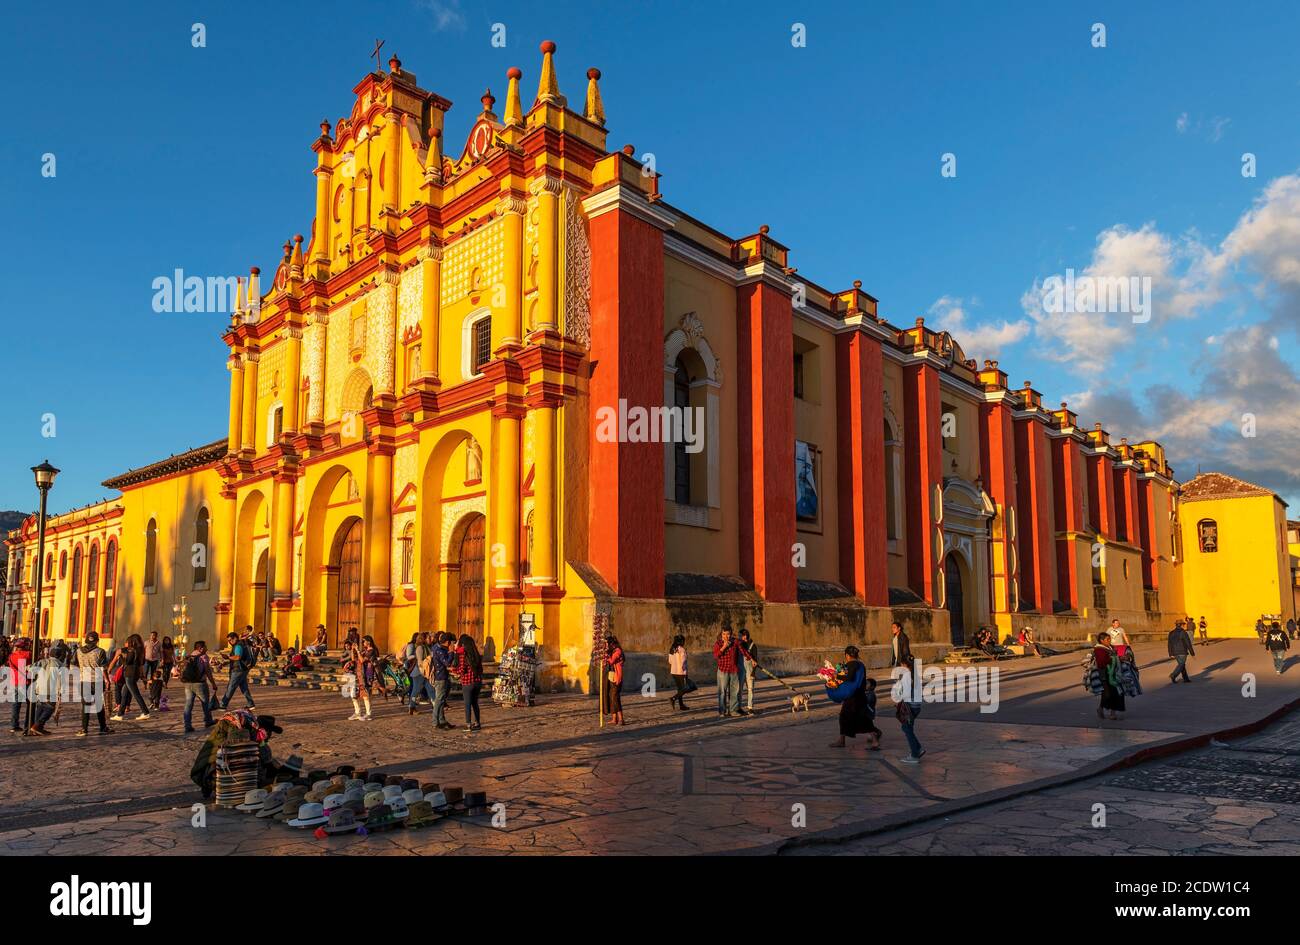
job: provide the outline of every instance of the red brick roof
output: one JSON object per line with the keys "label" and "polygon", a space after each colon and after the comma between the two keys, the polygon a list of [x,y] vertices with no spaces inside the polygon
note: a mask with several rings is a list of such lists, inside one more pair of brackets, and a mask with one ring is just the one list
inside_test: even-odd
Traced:
{"label": "red brick roof", "polygon": [[214,463],[224,457],[227,447],[227,440],[223,438],[204,446],[173,455],[165,459],[106,480],[102,484],[109,488],[120,490],[124,488],[154,479]]}
{"label": "red brick roof", "polygon": [[1212,472],[1198,475],[1182,485],[1181,496],[1184,501],[1191,501],[1256,496],[1274,496],[1272,491],[1262,487],[1223,473]]}

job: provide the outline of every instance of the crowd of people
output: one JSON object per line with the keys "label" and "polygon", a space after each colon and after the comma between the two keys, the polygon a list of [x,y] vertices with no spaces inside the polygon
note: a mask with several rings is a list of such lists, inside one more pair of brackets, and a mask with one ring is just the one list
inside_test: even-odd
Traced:
{"label": "crowd of people", "polygon": [[[10,731],[41,736],[50,734],[47,725],[57,719],[65,701],[76,701],[81,722],[79,736],[88,735],[92,717],[103,735],[113,731],[108,723],[149,719],[155,711],[169,711],[168,693],[174,682],[183,689],[182,731],[193,734],[196,703],[206,729],[215,725],[214,714],[228,711],[233,697],[242,694],[248,712],[257,711],[249,674],[260,661],[273,666],[272,673],[286,679],[308,671],[328,650],[326,627],[318,624],[312,644],[284,648],[273,634],[248,628],[228,635],[225,649],[212,654],[203,639],[180,653],[170,636],[130,634],[119,647],[102,648],[93,630],[77,645],[42,640],[35,655],[30,639],[0,637],[0,666],[9,666],[11,678],[30,682],[32,710],[28,719],[27,701],[13,700]],[[418,631],[396,655],[383,654],[373,638],[350,627],[343,642],[341,666],[352,711],[348,721],[371,721],[373,696],[404,698],[412,716],[427,704],[436,730],[452,730],[446,711],[453,683],[459,684],[467,733],[481,729],[480,700],[483,689],[483,658],[472,635]],[[759,663],[759,649],[749,629],[722,628],[711,649],[717,689],[717,713],[720,718],[752,717],[757,673],[776,677]],[[821,673],[829,699],[840,706],[840,735],[832,747],[844,747],[846,739],[866,734],[870,750],[879,750],[881,731],[876,725],[876,680],[869,676],[857,648],[849,646],[840,665],[827,661]],[[1101,697],[1097,717],[1117,721],[1126,710],[1126,699],[1141,693],[1136,655],[1118,618],[1099,636],[1088,661],[1086,685]],[[600,682],[602,710],[613,727],[626,724],[621,696],[628,657],[615,635],[606,635]],[[1179,618],[1167,639],[1168,656],[1175,663],[1170,682],[1192,682],[1186,664],[1195,654],[1194,639],[1208,641],[1207,619]],[[668,704],[679,712],[689,711],[686,698],[699,687],[691,680],[686,637],[679,634],[668,644],[667,667],[674,689]],[[980,628],[971,645],[997,659],[1013,654],[1007,647],[1018,643],[1024,654],[1055,655],[1027,626],[999,645],[992,629]],[[1255,627],[1281,675],[1297,623],[1260,620]],[[916,764],[925,753],[914,732],[922,704],[901,700],[894,708],[910,751],[903,763]],[[910,642],[900,623],[891,625],[891,667],[915,668]],[[76,679],[81,696],[68,700],[64,681],[69,673]],[[214,675],[223,668],[230,673],[223,692]]]}

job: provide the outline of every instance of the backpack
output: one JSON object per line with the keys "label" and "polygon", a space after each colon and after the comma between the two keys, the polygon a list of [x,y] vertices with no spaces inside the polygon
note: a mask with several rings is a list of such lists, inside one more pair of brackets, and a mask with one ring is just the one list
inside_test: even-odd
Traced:
{"label": "backpack", "polygon": [[203,681],[202,669],[200,660],[188,654],[181,662],[179,678],[182,682],[196,684]]}
{"label": "backpack", "polygon": [[242,668],[246,672],[255,666],[257,661],[256,649],[248,641],[242,641],[239,645],[241,648],[241,652],[239,661]]}

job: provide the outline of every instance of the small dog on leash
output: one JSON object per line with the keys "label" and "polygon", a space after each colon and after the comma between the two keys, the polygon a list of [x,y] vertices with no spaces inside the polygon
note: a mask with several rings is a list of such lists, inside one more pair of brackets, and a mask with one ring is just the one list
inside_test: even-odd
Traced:
{"label": "small dog on leash", "polygon": [[801,710],[805,712],[809,712],[809,705],[810,701],[808,695],[801,693],[796,693],[790,697],[791,703],[791,712],[795,713]]}

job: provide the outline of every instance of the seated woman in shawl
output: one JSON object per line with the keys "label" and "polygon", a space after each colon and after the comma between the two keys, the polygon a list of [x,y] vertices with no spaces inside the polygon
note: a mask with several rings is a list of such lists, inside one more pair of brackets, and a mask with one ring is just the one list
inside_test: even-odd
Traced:
{"label": "seated woman in shawl", "polygon": [[868,746],[869,750],[879,750],[880,731],[874,724],[876,698],[875,693],[875,680],[867,678],[865,665],[859,660],[859,650],[853,645],[845,647],[846,660],[840,673],[833,678],[824,679],[828,697],[841,706],[839,720],[840,738],[829,747],[844,748],[846,737],[854,737],[858,734],[868,734],[870,738]]}

